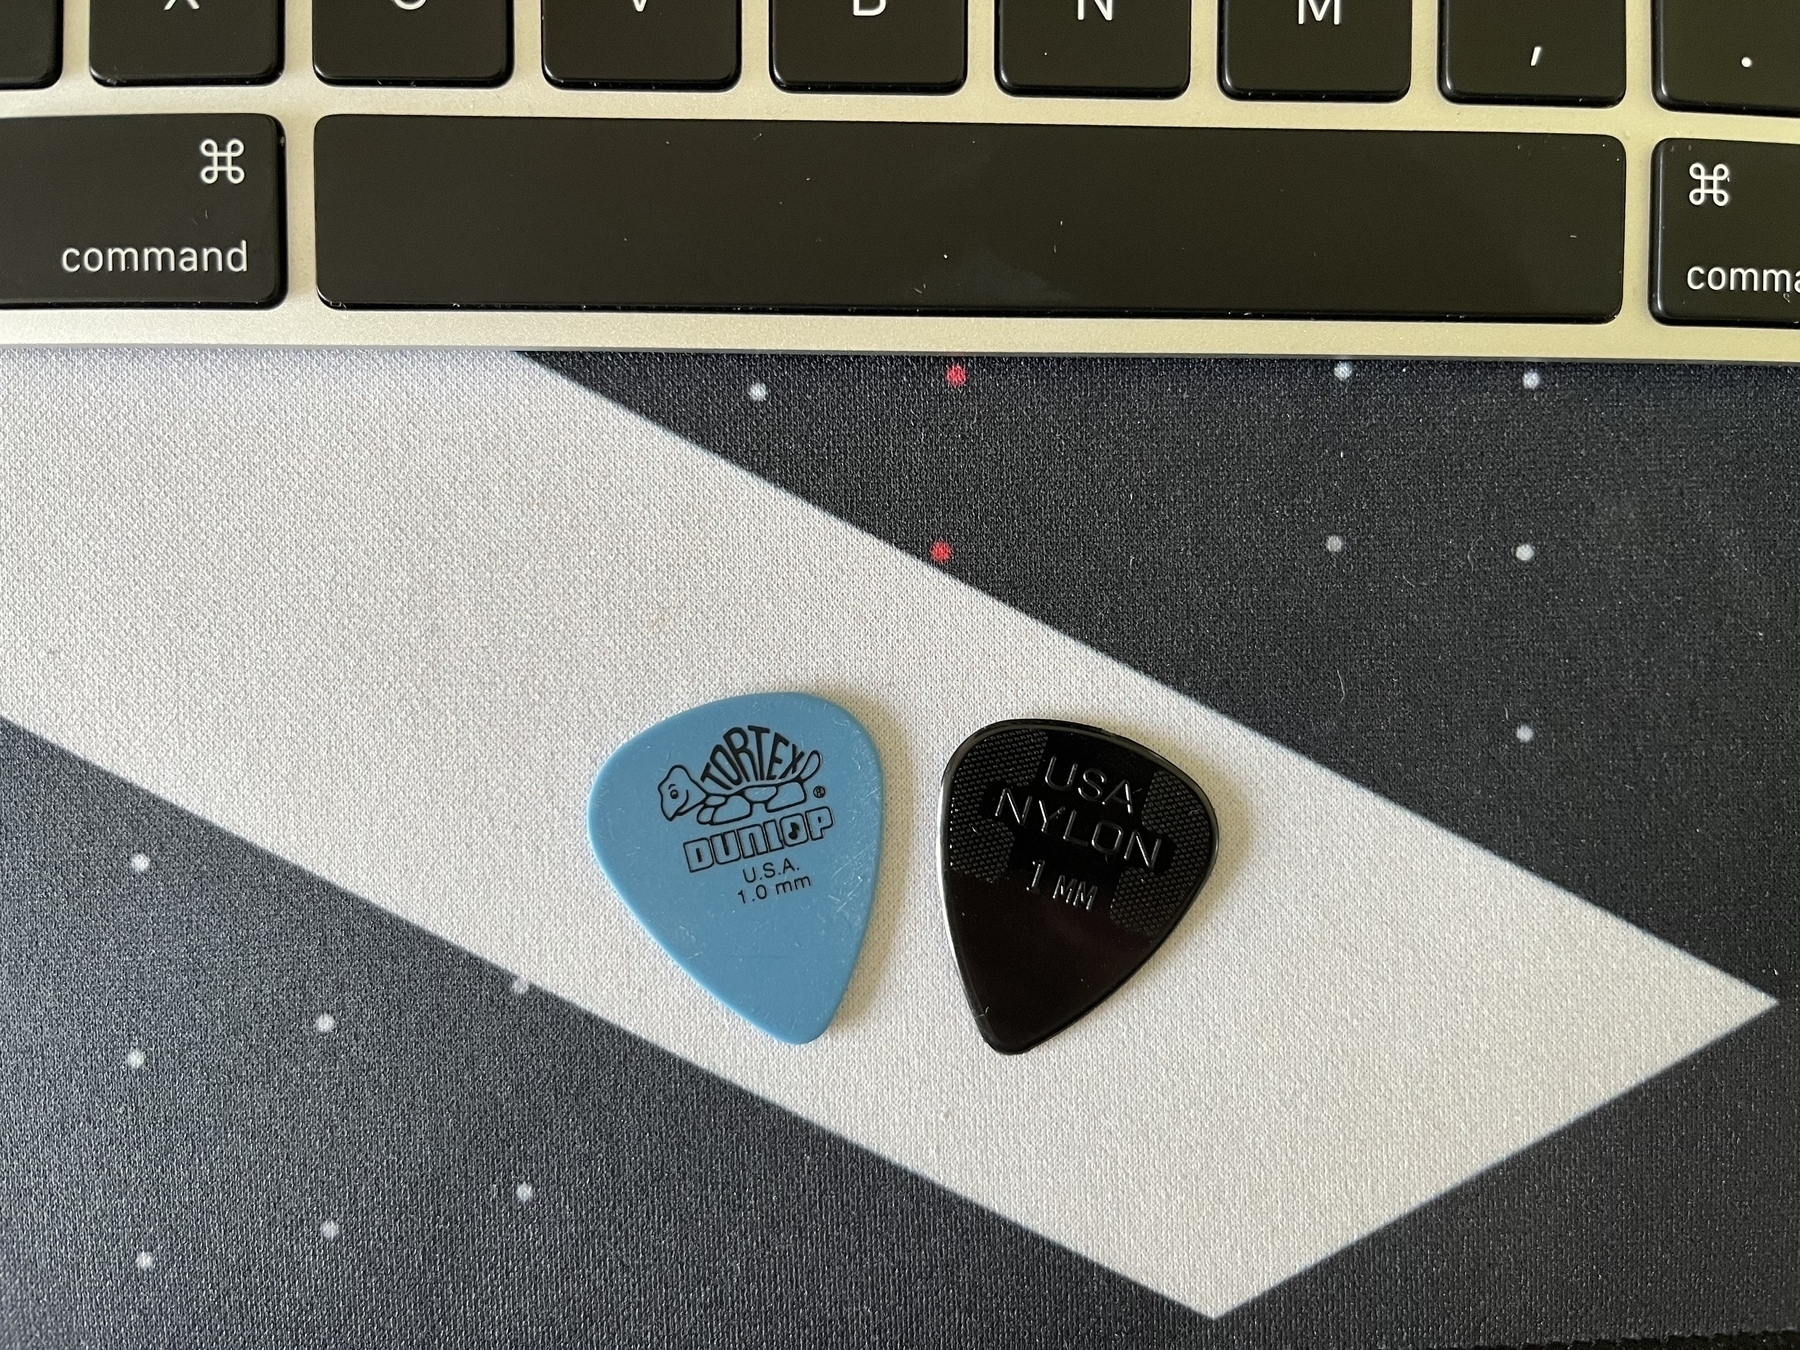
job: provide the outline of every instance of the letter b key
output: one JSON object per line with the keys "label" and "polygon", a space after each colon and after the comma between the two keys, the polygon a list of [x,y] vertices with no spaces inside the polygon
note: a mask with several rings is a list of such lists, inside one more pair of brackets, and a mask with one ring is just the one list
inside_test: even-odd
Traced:
{"label": "letter b key", "polygon": [[949,92],[963,84],[966,71],[967,0],[771,0],[771,69],[777,85],[792,91]]}

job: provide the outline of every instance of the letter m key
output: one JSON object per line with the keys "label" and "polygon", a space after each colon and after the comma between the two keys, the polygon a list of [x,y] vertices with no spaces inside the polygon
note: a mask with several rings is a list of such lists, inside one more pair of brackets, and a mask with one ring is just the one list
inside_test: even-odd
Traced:
{"label": "letter m key", "polygon": [[1341,25],[1343,0],[1297,0],[1297,22],[1302,25],[1306,24],[1309,14],[1314,22],[1323,23],[1329,14],[1334,25]]}

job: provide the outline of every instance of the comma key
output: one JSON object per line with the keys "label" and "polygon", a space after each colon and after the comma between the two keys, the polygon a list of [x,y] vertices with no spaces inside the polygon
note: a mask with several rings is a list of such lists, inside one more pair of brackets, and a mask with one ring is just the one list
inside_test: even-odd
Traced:
{"label": "comma key", "polygon": [[1800,252],[1791,223],[1800,212],[1800,145],[1669,139],[1658,146],[1655,161],[1655,211],[1652,304],[1656,317],[1667,323],[1800,325]]}
{"label": "comma key", "polygon": [[1620,0],[1443,0],[1440,25],[1441,53],[1440,83],[1445,96],[1455,101],[1610,106],[1623,100],[1627,76],[1627,6]]}
{"label": "comma key", "polygon": [[0,119],[0,306],[270,306],[285,290],[282,129],[275,120],[261,115],[162,115]]}

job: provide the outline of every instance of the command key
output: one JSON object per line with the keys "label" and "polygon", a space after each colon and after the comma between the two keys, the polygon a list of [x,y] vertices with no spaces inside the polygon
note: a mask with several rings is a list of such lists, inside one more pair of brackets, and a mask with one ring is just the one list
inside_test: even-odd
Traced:
{"label": "command key", "polygon": [[285,293],[283,135],[279,122],[264,115],[169,115],[0,119],[0,306],[268,306]]}
{"label": "command key", "polygon": [[1667,140],[1658,145],[1655,164],[1655,205],[1652,307],[1657,318],[1672,323],[1800,325],[1800,146],[1711,140]]}

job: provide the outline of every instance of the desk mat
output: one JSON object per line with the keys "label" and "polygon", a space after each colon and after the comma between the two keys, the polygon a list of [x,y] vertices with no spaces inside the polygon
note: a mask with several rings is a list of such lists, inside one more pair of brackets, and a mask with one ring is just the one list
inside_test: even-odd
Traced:
{"label": "desk mat", "polygon": [[[1781,1331],[1800,1323],[1800,1033],[1787,1000],[1794,975],[1795,375],[1785,369],[1296,362],[1013,361],[165,352],[0,355],[0,718],[0,1083],[0,1345],[901,1345],[1494,1346]],[[693,991],[620,913],[579,837],[586,780],[629,732],[701,698],[779,686],[838,697],[876,733],[894,800],[872,934],[837,1025],[809,1048],[769,1044]],[[932,788],[950,748],[982,721],[1043,713],[1113,725],[1192,770],[1221,809],[1220,873],[1168,946],[1105,1008],[1037,1052],[1004,1061],[980,1045],[954,982],[931,872]]]}

